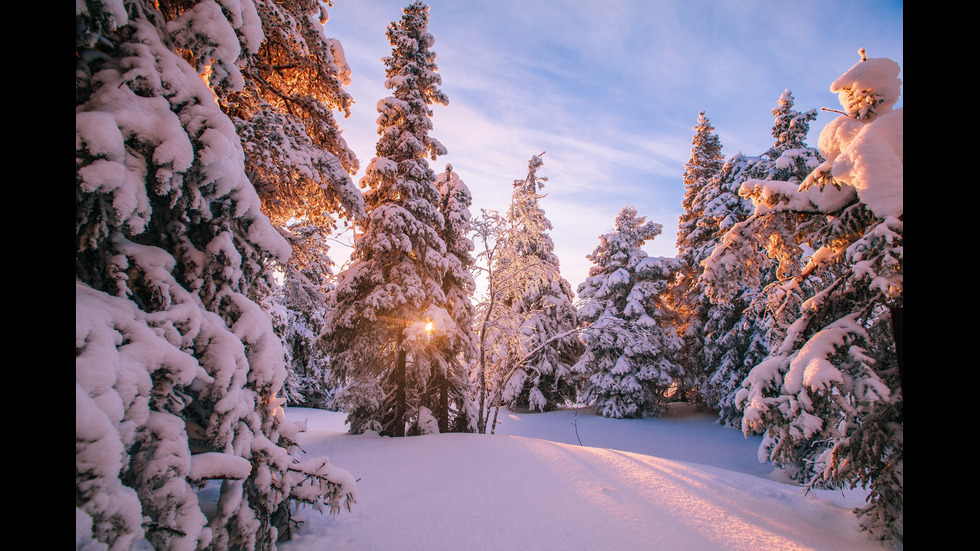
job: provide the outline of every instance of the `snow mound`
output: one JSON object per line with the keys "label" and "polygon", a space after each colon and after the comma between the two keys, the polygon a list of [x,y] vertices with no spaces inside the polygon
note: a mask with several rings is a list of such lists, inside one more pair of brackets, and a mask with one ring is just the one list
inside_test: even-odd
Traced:
{"label": "snow mound", "polygon": [[[659,431],[679,429],[676,434],[716,436],[704,440],[701,455],[710,461],[726,454],[712,449],[730,432],[743,439],[739,431],[718,426],[709,417],[681,412],[668,419],[615,420],[563,410],[546,413],[521,413],[503,409],[497,435],[448,434],[392,439],[370,434],[344,435],[341,414],[289,407],[287,417],[308,421],[311,430],[300,441],[310,456],[328,455],[358,477],[358,501],[351,513],[330,517],[309,513],[292,541],[279,544],[280,551],[315,549],[401,549],[406,550],[505,549],[572,550],[583,549],[746,549],[868,550],[881,548],[864,541],[851,511],[855,503],[839,504],[831,498],[841,492],[804,496],[800,487],[723,468],[609,448],[589,447],[505,433],[560,430],[566,437],[575,433],[571,421],[578,422],[584,437],[618,440],[618,444],[644,444],[635,436],[645,429],[647,439],[667,434]],[[754,454],[757,443],[751,440],[735,455]],[[659,439],[661,443],[685,448],[684,440]]]}

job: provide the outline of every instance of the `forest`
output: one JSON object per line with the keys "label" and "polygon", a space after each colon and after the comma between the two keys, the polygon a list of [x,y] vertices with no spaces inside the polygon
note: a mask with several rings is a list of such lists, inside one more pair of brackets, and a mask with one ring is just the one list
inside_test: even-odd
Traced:
{"label": "forest", "polygon": [[[806,142],[816,110],[798,111],[789,89],[773,105],[772,147],[755,155],[722,156],[719,135],[704,111],[695,116],[688,161],[678,176],[684,192],[674,257],[651,257],[642,248],[664,230],[630,205],[623,208],[589,256],[589,277],[575,288],[562,276],[543,202],[549,156],[534,150],[513,181],[510,207],[502,212],[481,208],[454,167],[437,163],[447,148],[432,135],[432,106],[447,104],[428,26],[429,6],[415,0],[384,30],[392,51],[382,61],[390,96],[377,101],[377,146],[365,166],[344,139],[338,119],[351,111],[350,72],[341,43],[323,33],[329,6],[315,0],[86,0],[76,3],[76,548],[125,550],[144,540],[156,549],[273,549],[291,536],[296,504],[334,513],[356,507],[350,473],[322,458],[304,458],[297,443],[301,428],[282,413],[288,405],[344,412],[350,432],[398,438],[439,433],[493,434],[502,407],[547,412],[577,403],[615,420],[657,417],[678,401],[717,415],[719,423],[763,438],[760,454],[805,488],[868,488],[868,502],[855,512],[870,538],[901,546],[903,539],[903,120],[898,62],[856,51],[857,61],[828,86],[840,98],[839,116],[822,130],[816,148]],[[340,268],[331,260],[330,239],[343,226],[354,229],[353,253]],[[217,512],[204,514],[196,492],[214,480],[221,483]]]}

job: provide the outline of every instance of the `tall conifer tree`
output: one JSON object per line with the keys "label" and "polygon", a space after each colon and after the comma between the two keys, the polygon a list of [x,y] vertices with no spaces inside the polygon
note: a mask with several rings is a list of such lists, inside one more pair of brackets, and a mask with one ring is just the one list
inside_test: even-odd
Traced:
{"label": "tall conifer tree", "polygon": [[[702,307],[702,359],[704,367],[699,387],[709,409],[716,410],[722,423],[740,427],[741,413],[733,404],[732,392],[738,388],[748,369],[744,364],[748,356],[755,360],[768,352],[768,342],[753,313],[745,311],[759,287],[738,286],[738,292],[728,300],[705,300]],[[722,234],[749,216],[751,204],[737,194],[741,184],[768,163],[766,157],[750,157],[739,153],[726,162],[720,173],[715,178],[714,198],[704,216],[718,229],[714,242],[716,248],[720,244]],[[705,278],[710,275],[705,269],[700,275],[696,287],[700,293],[705,293]]]}
{"label": "tall conifer tree", "polygon": [[384,59],[387,79],[385,84],[394,94],[378,102],[380,141],[360,183],[364,189],[367,217],[360,226],[349,268],[340,274],[332,297],[328,331],[322,341],[334,359],[333,376],[346,387],[337,398],[348,415],[352,433],[373,430],[395,436],[432,430],[432,412],[419,398],[436,375],[448,372],[453,353],[439,345],[463,332],[457,325],[447,293],[447,269],[453,261],[447,253],[445,220],[440,210],[442,198],[429,162],[446,151],[429,133],[432,127],[431,104],[448,104],[448,98],[437,88],[441,83],[432,49],[434,39],[428,31],[428,7],[417,1],[404,9],[401,19],[390,24],[386,31],[393,55]]}
{"label": "tall conifer tree", "polygon": [[538,194],[547,178],[536,175],[543,162],[540,155],[534,155],[529,162],[527,178],[515,180],[511,204],[507,214],[508,228],[502,253],[498,257],[497,276],[518,283],[507,286],[503,303],[514,311],[519,319],[524,353],[518,365],[512,366],[504,392],[504,401],[539,411],[547,411],[575,398],[577,374],[574,367],[581,352],[581,345],[574,334],[577,323],[571,286],[560,274],[560,267],[549,232],[553,226],[538,202],[545,196]]}
{"label": "tall conifer tree", "polygon": [[440,209],[445,223],[442,235],[446,243],[448,264],[443,286],[447,302],[447,310],[456,330],[451,332],[443,330],[437,333],[443,342],[439,345],[445,350],[447,363],[434,373],[434,382],[432,386],[437,392],[438,400],[431,409],[436,413],[440,432],[456,431],[465,432],[476,430],[476,414],[473,410],[469,389],[469,369],[474,358],[476,343],[473,327],[475,313],[472,298],[475,291],[475,283],[471,270],[475,262],[472,253],[474,246],[469,237],[472,230],[470,208],[472,197],[468,188],[449,164],[445,171],[437,176],[436,183],[441,195]]}
{"label": "tall conifer tree", "polygon": [[[769,344],[780,339],[783,331],[767,306],[762,289],[777,279],[776,263],[766,255],[763,243],[753,238],[733,240],[735,236],[740,235],[754,209],[748,199],[738,197],[742,184],[752,179],[780,180],[799,184],[823,160],[818,151],[805,145],[810,123],[816,116],[815,109],[802,114],[795,110],[792,93],[787,89],[781,96],[772,112],[774,119],[772,134],[776,141],[761,157],[746,157],[740,153],[727,162],[719,176],[721,194],[711,203],[717,206],[714,214],[708,213],[708,217],[720,220],[713,259],[705,261],[698,287],[710,298],[704,332],[704,357],[711,373],[705,392],[709,405],[718,411],[721,423],[741,427],[742,413],[735,403],[735,396],[749,370],[769,354]],[[748,279],[730,278],[717,260],[725,256],[715,253],[730,246],[752,248],[736,253],[751,256],[755,276]],[[787,218],[781,218],[780,223],[789,222]]]}
{"label": "tall conifer tree", "polygon": [[677,238],[678,258],[681,263],[670,300],[679,332],[686,343],[678,360],[683,372],[675,374],[682,398],[704,405],[703,386],[711,371],[704,360],[704,325],[707,319],[707,304],[698,285],[698,278],[701,272],[700,264],[710,253],[716,243],[719,220],[708,215],[720,190],[719,174],[724,166],[721,141],[703,110],[699,116],[692,142],[691,156],[683,176],[684,194],[682,202],[683,212],[679,219]]}
{"label": "tall conifer tree", "polygon": [[650,258],[640,247],[661,233],[662,226],[639,217],[634,207],[625,207],[616,218],[614,231],[600,237],[600,244],[588,258],[595,264],[590,270],[588,279],[579,286],[579,295],[585,302],[579,310],[579,319],[588,326],[584,333],[586,347],[577,367],[590,377],[584,392],[585,400],[594,406],[599,413],[607,417],[628,418],[660,415],[665,409],[667,391],[677,370],[671,359],[680,349],[682,343],[671,323],[665,323],[667,313],[663,302],[676,266],[674,259]]}
{"label": "tall conifer tree", "polygon": [[743,426],[746,431],[761,430],[765,432],[762,454],[810,486],[861,485],[870,489],[868,504],[857,511],[865,528],[877,537],[899,542],[903,540],[903,423],[901,314],[903,297],[903,110],[893,108],[900,95],[899,65],[890,59],[862,59],[830,86],[847,112],[826,126],[820,137],[820,152],[827,158],[801,182],[751,180],[742,187],[760,208],[725,241],[731,246],[720,249],[710,262],[724,267],[728,279],[754,277],[753,257],[731,253],[754,248],[737,246],[737,241],[749,234],[767,245],[769,255],[779,260],[779,279],[762,290],[778,311],[790,313],[781,339],[775,342],[770,355],[751,370],[736,398],[744,409]]}
{"label": "tall conifer tree", "polygon": [[[249,68],[240,52],[256,52],[262,33],[253,3],[244,1],[225,11],[215,2],[105,2],[90,0],[76,5],[76,515],[91,531],[78,537],[125,550],[144,539],[158,549],[272,549],[278,539],[288,537],[295,502],[336,510],[348,503],[354,489],[352,478],[320,457],[299,462],[296,441],[299,426],[282,418],[280,390],[286,374],[283,349],[260,302],[268,295],[271,275],[266,261],[287,262],[291,248],[261,211],[260,201],[246,174],[244,153],[233,123],[214,102],[218,93],[242,87],[241,67]],[[221,481],[219,506],[209,519],[195,489],[211,480]]]}

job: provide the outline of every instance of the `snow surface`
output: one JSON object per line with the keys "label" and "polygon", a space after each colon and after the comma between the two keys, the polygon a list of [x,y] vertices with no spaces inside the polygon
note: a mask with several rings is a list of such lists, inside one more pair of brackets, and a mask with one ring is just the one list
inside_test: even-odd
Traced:
{"label": "snow surface", "polygon": [[756,459],[761,437],[744,437],[740,431],[715,424],[713,415],[696,413],[685,404],[671,404],[667,417],[635,420],[608,419],[589,413],[588,409],[536,413],[502,410],[496,435],[449,434],[399,438],[346,434],[343,414],[312,409],[286,408],[286,418],[307,422],[308,430],[300,436],[300,444],[309,458],[323,455],[358,478],[356,498],[352,511],[332,516],[301,508],[296,518],[305,522],[290,541],[279,544],[280,551],[320,549],[365,550],[592,550],[675,549],[698,550],[863,550],[882,549],[863,537],[851,509],[864,503],[864,491],[818,491],[808,494]]}

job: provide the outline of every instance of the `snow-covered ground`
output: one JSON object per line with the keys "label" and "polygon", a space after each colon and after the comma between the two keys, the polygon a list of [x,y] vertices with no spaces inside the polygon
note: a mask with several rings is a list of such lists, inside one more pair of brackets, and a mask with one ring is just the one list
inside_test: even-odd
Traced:
{"label": "snow-covered ground", "polygon": [[357,502],[351,511],[332,516],[303,508],[298,516],[304,523],[291,541],[279,545],[281,551],[333,549],[352,550],[643,550],[869,550],[882,548],[864,539],[851,510],[865,499],[862,491],[820,491],[807,494],[756,459],[760,437],[745,438],[739,431],[715,425],[713,416],[694,412],[683,404],[674,404],[666,418],[637,420],[609,420],[579,409],[534,414],[501,409],[496,435],[454,434],[399,438],[346,434],[342,414],[302,408],[287,408],[287,418],[308,421],[300,443],[308,456],[325,456],[357,478]]}

